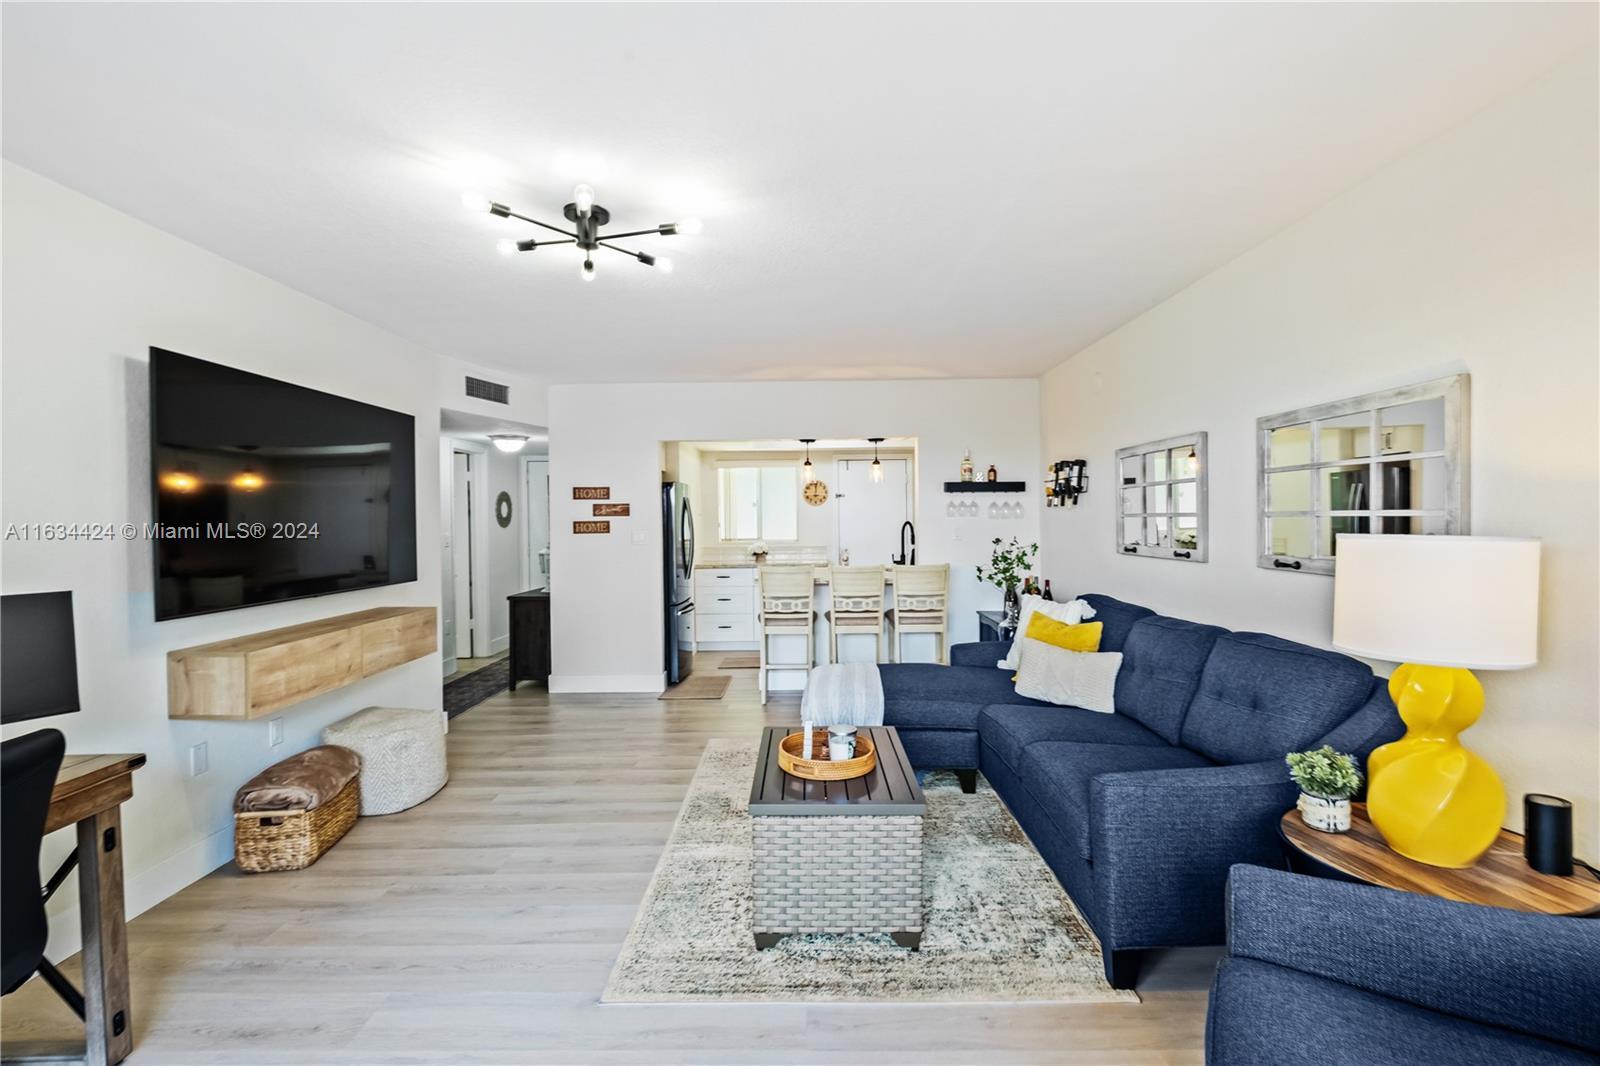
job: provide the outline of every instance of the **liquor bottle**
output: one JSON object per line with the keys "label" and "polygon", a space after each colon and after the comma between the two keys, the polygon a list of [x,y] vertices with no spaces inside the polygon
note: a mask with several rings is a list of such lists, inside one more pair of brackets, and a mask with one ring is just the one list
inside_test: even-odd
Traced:
{"label": "liquor bottle", "polygon": [[992,463],[988,468],[986,477],[988,482],[998,482],[998,473],[996,468]]}
{"label": "liquor bottle", "polygon": [[960,481],[971,483],[974,479],[974,467],[969,449],[965,454],[960,466]]}
{"label": "liquor bottle", "polygon": [[1051,589],[1050,581],[1046,579],[1043,586],[1042,598],[1047,601],[1053,601],[1053,595]]}

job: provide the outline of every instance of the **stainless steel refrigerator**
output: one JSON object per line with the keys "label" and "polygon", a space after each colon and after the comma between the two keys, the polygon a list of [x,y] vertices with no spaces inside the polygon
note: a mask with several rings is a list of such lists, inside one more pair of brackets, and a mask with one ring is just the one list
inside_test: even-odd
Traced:
{"label": "stainless steel refrigerator", "polygon": [[694,526],[687,484],[674,482],[664,484],[662,490],[664,603],[665,607],[664,629],[665,667],[668,684],[676,684],[692,673],[694,641],[693,566],[695,545]]}

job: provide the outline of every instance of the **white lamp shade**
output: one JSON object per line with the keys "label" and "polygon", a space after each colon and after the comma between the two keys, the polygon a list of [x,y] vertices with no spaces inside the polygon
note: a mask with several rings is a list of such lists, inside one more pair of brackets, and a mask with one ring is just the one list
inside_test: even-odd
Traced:
{"label": "white lamp shade", "polygon": [[1537,539],[1459,536],[1344,534],[1338,536],[1334,594],[1333,645],[1348,653],[1387,661],[1491,670],[1522,669],[1537,663],[1540,543]]}

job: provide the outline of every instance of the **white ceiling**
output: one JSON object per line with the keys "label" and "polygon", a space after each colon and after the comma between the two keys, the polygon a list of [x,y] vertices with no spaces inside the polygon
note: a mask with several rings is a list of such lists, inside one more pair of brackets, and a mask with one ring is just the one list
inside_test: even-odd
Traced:
{"label": "white ceiling", "polygon": [[529,440],[522,451],[528,455],[545,454],[548,448],[548,432],[546,428],[497,418],[476,413],[459,411],[445,408],[440,413],[441,436],[487,443],[492,434],[514,434],[527,436]]}
{"label": "white ceiling", "polygon": [[[562,381],[1034,375],[1262,240],[1384,164],[1594,42],[1595,8],[1578,4],[909,6],[222,5],[4,5],[3,154],[8,158],[441,353]],[[505,260],[492,249],[497,237],[531,235],[525,225],[463,212],[458,195],[469,186],[553,222],[577,180],[589,181],[626,230],[697,213],[704,235],[627,242],[676,259],[670,277],[606,252],[592,285],[580,282],[575,250],[555,247]]]}
{"label": "white ceiling", "polygon": [[[806,448],[803,444],[793,439],[773,440],[719,441],[703,441],[689,442],[702,452],[730,452],[734,453],[775,452],[802,454]],[[867,438],[828,438],[815,440],[810,447],[813,452],[820,453],[844,450],[870,450],[873,444]],[[880,451],[904,451],[915,447],[916,437],[890,437],[882,439]]]}

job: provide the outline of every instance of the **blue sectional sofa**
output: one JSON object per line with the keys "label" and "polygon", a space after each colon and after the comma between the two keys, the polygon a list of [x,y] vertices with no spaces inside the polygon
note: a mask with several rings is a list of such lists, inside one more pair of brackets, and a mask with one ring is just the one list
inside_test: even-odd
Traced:
{"label": "blue sectional sofa", "polygon": [[959,645],[951,649],[951,664],[884,664],[885,722],[897,728],[915,768],[957,770],[969,792],[981,769],[1092,925],[1102,945],[1108,979],[1117,987],[1133,987],[1142,949],[1223,942],[1223,896],[1228,870],[1234,863],[1280,864],[1276,822],[1297,796],[1282,759],[1286,753],[1328,743],[1363,760],[1374,747],[1399,737],[1404,730],[1383,683],[1356,659],[1262,634],[1234,632],[1165,616],[1107,596],[1085,595],[1103,626],[1101,650],[1124,653],[1115,693],[1115,715],[1055,706],[1017,696],[1009,672],[995,668],[1009,645],[997,642]]}
{"label": "blue sectional sofa", "polygon": [[1532,915],[1241,865],[1232,871],[1227,902],[1229,951],[1216,973],[1207,1016],[1206,1059],[1208,1066],[1271,1066],[1312,1061],[1321,1066],[1552,1066],[1600,1062],[1600,921]]}

